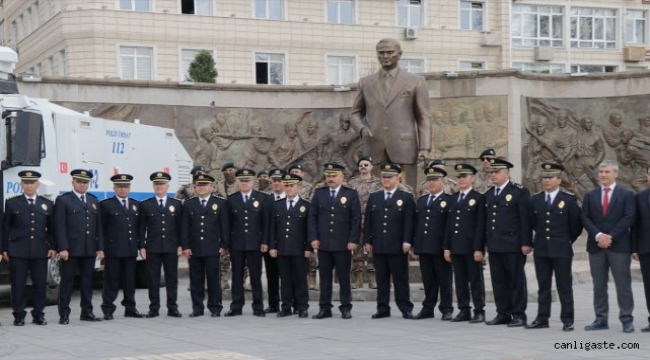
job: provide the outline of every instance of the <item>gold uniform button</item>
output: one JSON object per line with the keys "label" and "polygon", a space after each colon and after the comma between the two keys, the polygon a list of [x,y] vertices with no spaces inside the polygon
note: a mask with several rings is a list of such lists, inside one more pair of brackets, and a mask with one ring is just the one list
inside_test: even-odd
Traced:
{"label": "gold uniform button", "polygon": [[495,230],[495,227],[492,227],[492,230]]}
{"label": "gold uniform button", "polygon": [[545,238],[548,240],[550,240],[550,237],[548,236]]}
{"label": "gold uniform button", "polygon": [[456,220],[460,220],[460,217],[456,217]]}
{"label": "gold uniform button", "polygon": [[453,233],[458,234],[458,231],[457,230]]}
{"label": "gold uniform button", "polygon": [[458,210],[457,209],[457,213],[460,213],[462,211]]}
{"label": "gold uniform button", "polygon": [[427,234],[427,231],[426,230],[422,233]]}
{"label": "gold uniform button", "polygon": [[548,228],[546,228],[547,233],[549,231],[551,230]]}
{"label": "gold uniform button", "polygon": [[204,236],[203,238],[201,235],[200,240],[204,240]]}
{"label": "gold uniform button", "polygon": [[383,223],[383,226],[386,226],[387,224],[388,223]]}
{"label": "gold uniform button", "polygon": [[383,230],[383,233],[386,233],[386,230]]}
{"label": "gold uniform button", "polygon": [[550,212],[547,212],[546,215],[550,215]]}
{"label": "gold uniform button", "polygon": [[34,236],[31,236],[31,239],[34,239]]}
{"label": "gold uniform button", "polygon": [[546,220],[547,225],[549,222],[550,224],[550,220]]}
{"label": "gold uniform button", "polygon": [[288,234],[284,237],[289,238],[289,235]]}
{"label": "gold uniform button", "polygon": [[203,215],[202,214],[201,219],[204,219],[206,217]]}

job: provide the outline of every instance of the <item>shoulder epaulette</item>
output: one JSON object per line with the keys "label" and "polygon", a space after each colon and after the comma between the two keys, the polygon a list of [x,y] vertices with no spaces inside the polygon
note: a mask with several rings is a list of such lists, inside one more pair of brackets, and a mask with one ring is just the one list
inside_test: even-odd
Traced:
{"label": "shoulder epaulette", "polygon": [[13,196],[12,196],[6,199],[7,201],[10,200],[11,200],[20,196],[22,196],[22,194],[18,194]]}
{"label": "shoulder epaulette", "polygon": [[540,191],[532,195],[533,196],[535,196],[544,192],[544,190],[543,190],[541,191]]}
{"label": "shoulder epaulette", "polygon": [[213,197],[214,197],[224,200],[225,200],[227,199],[220,194],[215,195],[215,194],[210,195]]}
{"label": "shoulder epaulette", "polygon": [[430,194],[426,194],[419,196],[418,200],[420,198],[421,198],[430,196],[428,195]]}
{"label": "shoulder epaulette", "polygon": [[576,196],[575,193],[569,191],[564,189],[561,189],[561,192],[567,194],[571,196]]}
{"label": "shoulder epaulette", "polygon": [[38,195],[38,197],[42,198],[49,201],[52,201],[52,198],[51,200],[50,195]]}
{"label": "shoulder epaulette", "polygon": [[512,182],[512,185],[517,188],[522,189],[525,187],[521,184]]}
{"label": "shoulder epaulette", "polygon": [[310,204],[310,201],[299,196],[299,200],[300,199],[305,202],[309,204]]}

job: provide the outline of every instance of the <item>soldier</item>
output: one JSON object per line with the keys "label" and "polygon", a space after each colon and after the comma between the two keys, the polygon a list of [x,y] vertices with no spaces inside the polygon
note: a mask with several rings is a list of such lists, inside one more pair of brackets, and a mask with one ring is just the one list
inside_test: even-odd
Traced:
{"label": "soldier", "polygon": [[266,169],[261,169],[257,174],[257,182],[256,186],[257,190],[267,195],[272,193],[273,189],[272,184],[270,178],[270,172]]}
{"label": "soldier", "polygon": [[[361,244],[363,240],[363,228],[365,212],[367,201],[371,193],[382,189],[380,179],[372,174],[373,165],[371,156],[363,155],[358,159],[359,176],[349,180],[349,186],[357,190],[361,206],[361,214],[362,218],[361,227]],[[363,288],[364,272],[364,266],[369,282],[369,288],[376,289],[375,271],[372,259],[372,254],[368,253],[364,253],[363,247],[359,246],[355,252],[352,261],[352,267],[351,271],[352,281],[352,289]]]}
{"label": "soldier", "polygon": [[142,318],[146,316],[136,310],[135,293],[135,279],[139,242],[138,220],[140,212],[140,203],[136,200],[129,197],[131,183],[133,176],[126,174],[116,174],[110,178],[114,185],[115,196],[104,200],[99,203],[105,246],[103,301],[101,307],[104,314],[104,320],[113,320],[113,314],[116,309],[114,302],[117,297],[120,287],[123,292],[123,299],[122,304],[125,308],[125,317]]}
{"label": "soldier", "polygon": [[475,177],[475,182],[473,186],[475,190],[482,194],[484,194],[493,185],[490,179],[489,173],[490,163],[490,159],[496,158],[496,154],[495,150],[491,148],[486,148],[488,149],[483,150],[479,156],[482,166],[480,170]]}
{"label": "soldier", "polygon": [[75,275],[78,271],[81,297],[81,310],[80,321],[102,321],[93,314],[92,297],[92,279],[94,272],[95,261],[104,258],[104,243],[98,201],[94,195],[87,193],[89,182],[93,175],[89,170],[77,169],[71,171],[73,191],[62,194],[57,198],[54,210],[54,226],[57,249],[62,261],[62,274],[60,288],[59,311],[60,318],[59,324],[65,325],[69,324],[70,304]]}
{"label": "soldier", "polygon": [[[485,199],[483,195],[472,188],[477,169],[469,164],[461,163],[454,166],[457,176],[459,192],[451,197],[449,204],[449,214],[444,243],[445,260],[451,263],[453,267],[457,301],[460,312],[450,321],[455,322],[469,321],[471,323],[481,323],[485,321],[485,291],[483,275],[483,263],[485,247]],[[470,312],[470,287],[474,310],[474,316]]]}
{"label": "soldier", "polygon": [[389,303],[390,299],[390,284],[392,275],[395,292],[395,301],[404,318],[413,319],[412,311],[413,305],[410,301],[408,275],[409,266],[408,256],[413,238],[413,224],[415,216],[415,203],[412,195],[398,189],[398,176],[402,168],[397,164],[384,164],[381,170],[381,183],[384,190],[372,193],[369,197],[365,212],[364,237],[366,251],[373,254],[373,259],[376,271],[378,289],[377,294],[377,312],[371,316],[374,320],[391,316]]}
{"label": "soldier", "polygon": [[204,303],[205,293],[204,284],[207,276],[207,290],[208,298],[207,305],[212,317],[219,317],[222,309],[222,291],[219,278],[219,268],[220,256],[227,251],[230,233],[226,199],[213,195],[215,178],[208,174],[198,174],[193,177],[194,185],[198,196],[188,200],[184,204],[181,227],[183,255],[190,259],[190,285],[193,310],[189,317],[204,316]]}
{"label": "soldier", "polygon": [[525,328],[530,329],[549,328],[548,321],[551,309],[551,285],[553,274],[555,275],[556,285],[561,305],[561,311],[560,318],[563,324],[563,331],[572,331],[574,327],[574,308],[572,282],[572,262],[573,252],[572,245],[580,235],[582,231],[581,210],[574,195],[559,188],[562,180],[561,172],[565,170],[561,164],[545,163],[541,165],[543,178],[542,183],[544,190],[534,195],[531,199],[530,213],[532,229],[536,232],[533,243],[534,251],[534,262],[536,275],[539,288],[538,295],[538,311],[536,319]]}
{"label": "soldier", "polygon": [[308,317],[308,295],[306,271],[307,267],[307,259],[312,256],[313,250],[308,240],[308,220],[310,203],[298,196],[299,189],[298,184],[302,179],[298,176],[293,174],[283,175],[283,182],[287,197],[283,200],[277,201],[273,204],[269,246],[270,255],[278,260],[278,265],[281,281],[282,310],[278,312],[277,317],[292,316],[291,307],[295,299],[300,319]]}
{"label": "soldier", "polygon": [[[318,259],[315,253],[314,256],[310,257],[309,260],[307,276],[308,282],[308,286],[309,290],[317,291],[319,288],[317,278],[316,276],[318,271]],[[305,181],[300,181],[300,187],[299,196],[306,200],[310,200],[314,189],[314,185]],[[304,179],[305,172],[302,164],[298,163],[293,163],[287,170],[288,173],[297,175]]]}
{"label": "soldier", "polygon": [[421,196],[416,203],[416,224],[413,242],[413,253],[418,256],[425,293],[422,309],[413,319],[434,318],[434,309],[440,295],[439,309],[442,314],[441,320],[448,321],[452,319],[453,308],[452,303],[452,271],[451,264],[444,259],[444,253],[443,244],[449,211],[451,195],[444,193],[444,179],[448,173],[439,167],[430,167],[424,170],[429,194]]}
{"label": "soldier", "polygon": [[48,325],[44,315],[44,310],[46,302],[48,258],[52,258],[56,255],[53,230],[53,202],[42,196],[37,195],[41,174],[35,171],[27,170],[18,173],[23,194],[7,200],[5,208],[3,223],[2,250],[3,258],[9,262],[11,289],[11,304],[13,312],[15,326],[25,326],[26,306],[25,294],[27,277],[29,272],[32,281],[33,299],[32,322],[38,325]]}
{"label": "soldier", "polygon": [[[175,193],[175,198],[182,200],[186,200],[196,196],[192,182],[180,187],[176,194]],[[200,165],[195,165],[192,169],[190,173],[193,176],[200,173],[205,173],[205,168]]]}
{"label": "soldier", "polygon": [[141,255],[145,259],[148,276],[148,292],[150,303],[146,318],[153,318],[159,316],[160,302],[160,289],[161,265],[164,270],[166,294],[167,315],[173,317],[182,317],[177,304],[178,270],[178,257],[181,253],[181,233],[182,205],[181,201],[167,196],[171,176],[164,172],[155,172],[150,175],[155,196],[141,202],[141,213],[139,221],[140,238],[141,242],[139,246]]}
{"label": "soldier", "polygon": [[314,320],[332,317],[332,274],[335,268],[340,288],[341,311],[343,319],[351,319],[351,287],[350,280],[351,252],[355,251],[358,245],[360,232],[361,216],[360,204],[357,191],[351,188],[342,186],[344,178],[344,167],[336,163],[324,164],[327,187],[317,189],[314,193],[310,210],[309,227],[309,239],[313,248],[317,250],[320,262],[319,273],[321,279],[320,290],[319,313],[313,316]]}
{"label": "soldier", "polygon": [[[239,187],[238,180],[235,175],[237,170],[233,162],[227,162],[222,165],[221,169],[224,179],[218,182],[217,187],[217,195],[226,198],[238,191]],[[222,290],[226,290],[230,289],[230,285],[228,281],[230,277],[230,270],[231,266],[230,255],[228,252],[224,252],[221,256],[220,261],[220,277]]]}
{"label": "soldier", "polygon": [[509,180],[509,169],[514,166],[504,159],[496,158],[490,160],[490,177],[494,186],[486,192],[486,241],[490,256],[489,264],[495,301],[498,315],[493,319],[485,324],[494,325],[506,324],[510,327],[520,327],[526,325],[526,316],[525,312],[527,303],[526,279],[524,269],[526,257],[532,250],[532,235],[529,218],[529,205],[530,197],[528,189]]}
{"label": "soldier", "polygon": [[268,230],[271,200],[267,195],[253,189],[253,182],[256,173],[250,169],[239,169],[236,173],[240,191],[227,198],[231,233],[230,255],[232,263],[232,302],[229,310],[224,316],[233,316],[242,315],[242,309],[245,301],[244,294],[244,269],[246,265],[250,271],[250,279],[253,296],[252,310],[255,316],[265,317],[263,302],[263,292],[261,278],[263,253],[267,252],[268,248],[266,234]]}
{"label": "soldier", "polygon": [[[277,258],[272,257],[268,251],[264,255],[264,260],[267,282],[268,302],[268,306],[265,310],[265,313],[278,313],[280,310],[280,282],[279,284],[280,278],[278,267]],[[271,172],[271,178],[273,190],[271,196],[275,202],[283,199],[286,197],[284,184],[283,184],[282,179],[286,174],[283,170],[277,169],[273,169]]]}

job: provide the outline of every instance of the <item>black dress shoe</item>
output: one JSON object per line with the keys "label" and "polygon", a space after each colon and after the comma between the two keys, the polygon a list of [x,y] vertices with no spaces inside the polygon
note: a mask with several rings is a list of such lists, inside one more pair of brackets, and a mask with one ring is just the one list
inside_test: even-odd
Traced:
{"label": "black dress shoe", "polygon": [[125,312],[124,317],[137,318],[144,318],[145,316],[146,315],[138,312],[140,311],[134,310],[132,311]]}
{"label": "black dress shoe", "polygon": [[434,313],[431,311],[423,311],[425,310],[421,311],[413,318],[418,320],[421,319],[434,318]]}
{"label": "black dress shoe", "polygon": [[203,312],[196,311],[192,312],[189,316],[191,318],[203,316],[204,314]]}
{"label": "black dress shoe", "polygon": [[61,318],[60,316],[59,324],[64,325],[68,325],[69,323],[69,317],[67,316],[62,316]]}
{"label": "black dress shoe", "polygon": [[308,311],[306,310],[299,310],[298,312],[299,318],[306,318],[310,315],[308,315]]}
{"label": "black dress shoe", "polygon": [[623,332],[626,333],[630,333],[634,332],[634,327],[632,321],[628,321],[624,323],[623,324]]}
{"label": "black dress shoe", "polygon": [[37,325],[47,325],[47,322],[44,317],[37,317],[33,319],[32,322],[33,323]]}
{"label": "black dress shoe", "polygon": [[574,330],[574,325],[571,323],[565,323],[563,324],[563,328],[562,330],[566,332],[569,332]]}
{"label": "black dress shoe", "polygon": [[318,314],[312,316],[313,319],[318,319],[331,318],[332,316],[332,311],[329,309],[321,309],[318,313]]}
{"label": "black dress shoe", "polygon": [[370,317],[373,319],[377,319],[386,318],[391,316],[390,312],[377,312]]}
{"label": "black dress shoe", "polygon": [[493,319],[489,321],[486,322],[486,325],[504,325],[509,323],[513,320],[509,318],[502,316],[498,316]]}
{"label": "black dress shoe", "polygon": [[586,326],[585,326],[584,330],[587,331],[604,330],[609,329],[608,325],[606,322],[598,320],[595,320],[594,322]]}
{"label": "black dress shoe", "polygon": [[[536,329],[549,328],[549,326],[548,322],[534,321],[532,323],[525,326],[526,329]],[[507,325],[510,326],[510,325],[511,324]]]}
{"label": "black dress shoe", "polygon": [[483,323],[485,322],[485,315],[482,313],[476,313],[469,321],[470,324]]}
{"label": "black dress shoe", "polygon": [[218,312],[213,312],[212,314],[211,312],[211,317],[219,317],[222,315]]}
{"label": "black dress shoe", "polygon": [[[93,314],[88,314],[86,315],[81,315],[80,318],[81,321],[90,321],[94,322],[101,321],[103,320],[97,317]],[[112,314],[111,317],[112,319]]]}
{"label": "black dress shoe", "polygon": [[282,310],[277,313],[277,317],[287,317],[292,315],[292,311],[290,310]]}
{"label": "black dress shoe", "polygon": [[239,311],[231,309],[223,315],[226,317],[240,316],[242,315],[242,311]]}
{"label": "black dress shoe", "polygon": [[13,323],[15,327],[16,326],[24,326],[25,324],[24,318],[18,318],[20,319],[15,319]]}
{"label": "black dress shoe", "polygon": [[342,318],[343,319],[351,319],[352,317],[351,312],[348,310],[343,310],[342,312],[341,310]]}
{"label": "black dress shoe", "polygon": [[466,312],[462,311],[456,315],[457,316],[452,319],[451,318],[451,322],[462,322],[469,321],[471,320],[471,316],[469,312]]}
{"label": "black dress shoe", "polygon": [[179,318],[183,316],[182,315],[178,310],[168,310],[167,315],[167,316]]}
{"label": "black dress shoe", "polygon": [[263,311],[254,311],[253,314],[254,316],[261,317],[265,317],[266,315],[267,314]]}
{"label": "black dress shoe", "polygon": [[263,311],[266,313],[278,313],[280,310],[278,306],[269,306]]}
{"label": "black dress shoe", "polygon": [[641,332],[650,332],[650,323],[649,325],[641,329]]}
{"label": "black dress shoe", "polygon": [[507,324],[507,327],[521,327],[526,326],[526,321],[522,319],[517,318],[515,319],[514,319]]}
{"label": "black dress shoe", "polygon": [[299,310],[296,308],[294,308],[292,312],[293,315],[299,314]]}
{"label": "black dress shoe", "polygon": [[148,311],[145,317],[148,318],[154,318],[159,316],[159,311],[155,311],[152,310]]}
{"label": "black dress shoe", "polygon": [[442,321],[451,321],[452,319],[452,314],[450,313],[444,313],[441,318]]}
{"label": "black dress shoe", "polygon": [[410,312],[405,312],[402,314],[404,319],[414,319],[414,317],[412,313]]}
{"label": "black dress shoe", "polygon": [[113,320],[114,318],[115,317],[111,314],[107,314],[103,316],[103,319],[109,321],[109,320]]}

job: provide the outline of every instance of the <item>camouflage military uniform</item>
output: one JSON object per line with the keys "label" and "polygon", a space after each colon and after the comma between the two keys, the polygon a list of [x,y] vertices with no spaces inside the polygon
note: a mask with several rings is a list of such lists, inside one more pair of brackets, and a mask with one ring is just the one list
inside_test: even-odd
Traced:
{"label": "camouflage military uniform", "polygon": [[[368,277],[370,288],[376,288],[375,271],[372,259],[372,254],[364,254],[363,246],[363,229],[361,229],[361,234],[360,245],[355,252],[352,261],[352,269],[351,267],[353,288],[359,288],[363,287],[364,268],[364,261],[366,264],[365,269],[368,274]],[[365,214],[365,210],[370,194],[376,191],[383,190],[379,178],[373,175],[370,179],[364,180],[359,177],[351,178],[348,182],[349,186],[357,190],[361,204],[362,218],[362,226],[363,228]]]}
{"label": "camouflage military uniform", "polygon": [[177,192],[176,191],[175,198],[176,198],[180,200],[186,200],[196,196],[194,189],[194,187],[190,184],[186,184],[181,186]]}
{"label": "camouflage military uniform", "polygon": [[[314,254],[314,256],[310,257],[308,261],[308,286],[309,290],[319,290],[318,284],[316,280],[317,275],[318,271],[318,261],[317,254]],[[300,184],[300,188],[299,195],[302,199],[309,201],[316,187],[314,184],[303,180]]]}
{"label": "camouflage military uniform", "polygon": [[259,187],[259,183],[255,188],[259,191],[266,194],[270,194],[273,193],[273,188],[271,184],[269,184],[266,188],[262,189]]}
{"label": "camouflage military uniform", "polygon": [[[231,289],[229,284],[231,264],[229,252],[220,256],[220,263],[221,285],[223,290]],[[226,184],[225,180],[222,180],[217,183],[216,190],[217,194],[222,197],[225,198],[239,191],[239,180],[236,180],[230,184]],[[247,275],[245,273],[244,279],[247,279]]]}
{"label": "camouflage military uniform", "polygon": [[484,170],[482,169],[476,174],[474,183],[473,188],[482,194],[485,194],[486,191],[493,186],[488,173]]}

